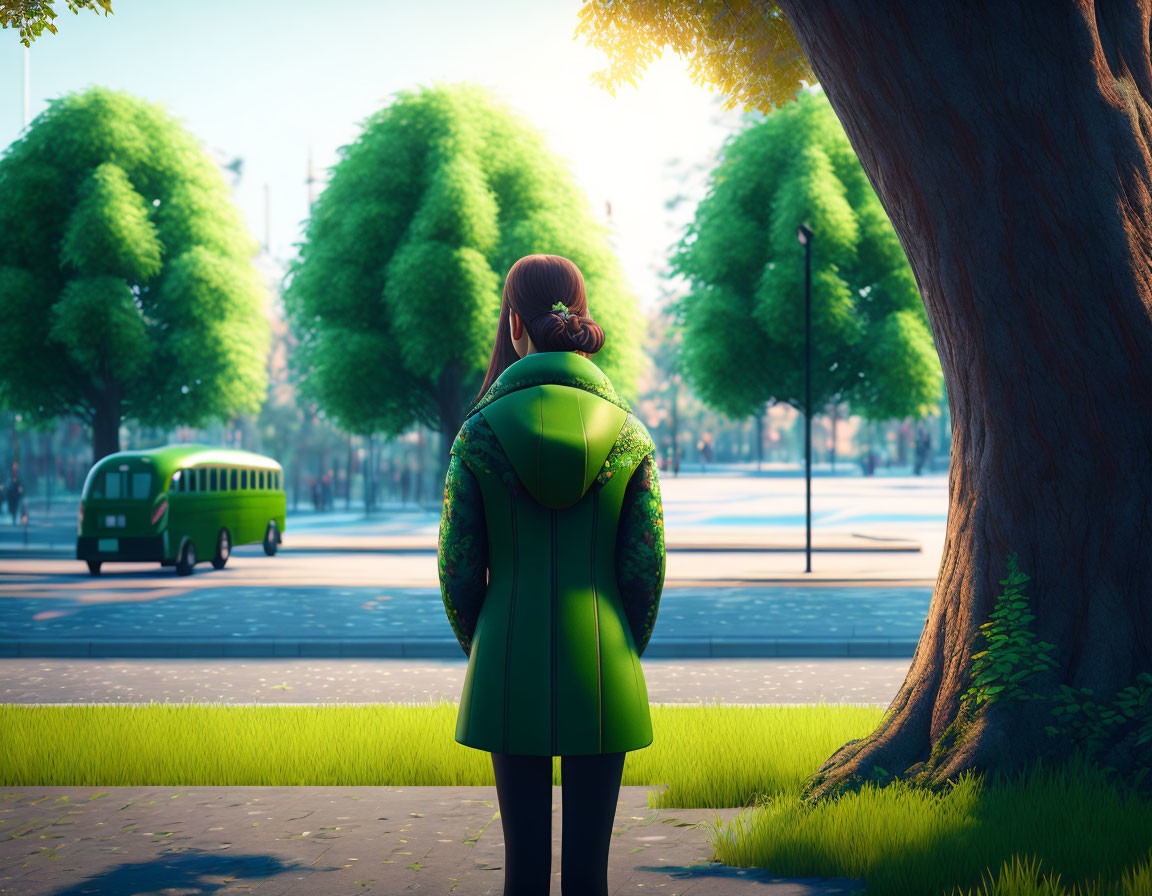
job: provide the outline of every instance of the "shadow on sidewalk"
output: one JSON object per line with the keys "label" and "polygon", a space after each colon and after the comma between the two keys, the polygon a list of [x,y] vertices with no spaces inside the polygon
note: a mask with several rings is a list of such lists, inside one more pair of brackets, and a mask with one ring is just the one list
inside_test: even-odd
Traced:
{"label": "shadow on sidewalk", "polygon": [[129,896],[156,891],[210,894],[232,886],[238,880],[263,880],[294,871],[334,871],[338,868],[323,868],[300,863],[285,863],[273,856],[250,854],[232,855],[193,849],[187,852],[163,854],[149,861],[125,863],[91,875],[65,889],[57,891],[53,896],[86,896],[95,892],[107,896]]}

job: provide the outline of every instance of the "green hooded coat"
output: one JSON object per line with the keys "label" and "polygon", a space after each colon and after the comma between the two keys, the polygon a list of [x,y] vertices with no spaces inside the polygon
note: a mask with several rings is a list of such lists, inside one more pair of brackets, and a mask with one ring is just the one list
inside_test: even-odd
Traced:
{"label": "green hooded coat", "polygon": [[647,693],[639,660],[655,623],[665,566],[662,511],[651,436],[595,364],[579,354],[561,351],[529,354],[508,367],[470,411],[452,445],[440,531],[438,559],[442,595],[449,620],[469,660],[462,693],[455,738],[461,744],[493,752],[539,755],[587,755],[640,749],[653,741]]}

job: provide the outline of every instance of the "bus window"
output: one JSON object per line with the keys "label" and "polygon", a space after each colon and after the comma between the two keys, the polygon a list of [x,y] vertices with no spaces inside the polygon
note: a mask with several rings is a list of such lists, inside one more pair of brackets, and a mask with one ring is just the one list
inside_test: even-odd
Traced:
{"label": "bus window", "polygon": [[259,472],[258,486],[261,490],[265,488],[265,474],[264,470]]}
{"label": "bus window", "polygon": [[230,490],[237,490],[238,480],[238,472],[234,467],[230,473]]}
{"label": "bus window", "polygon": [[132,499],[146,499],[150,496],[152,475],[149,473],[132,473]]}
{"label": "bus window", "polygon": [[216,491],[218,486],[217,483],[217,470],[213,467],[209,473],[209,491]]}
{"label": "bus window", "polygon": [[185,472],[188,477],[188,491],[193,492],[199,491],[199,471],[195,469],[190,469]]}
{"label": "bus window", "polygon": [[176,492],[180,490],[181,482],[181,478],[180,471],[176,471],[172,475],[169,486],[169,492]]}
{"label": "bus window", "polygon": [[105,497],[111,499],[122,497],[121,476],[120,472],[110,472],[105,474]]}

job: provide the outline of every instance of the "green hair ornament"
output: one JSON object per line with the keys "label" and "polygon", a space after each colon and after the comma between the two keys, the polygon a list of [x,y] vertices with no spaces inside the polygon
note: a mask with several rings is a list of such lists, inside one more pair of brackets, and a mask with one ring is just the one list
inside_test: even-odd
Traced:
{"label": "green hair ornament", "polygon": [[566,319],[571,316],[568,308],[562,301],[558,301],[551,307],[550,311],[561,314],[559,315]]}

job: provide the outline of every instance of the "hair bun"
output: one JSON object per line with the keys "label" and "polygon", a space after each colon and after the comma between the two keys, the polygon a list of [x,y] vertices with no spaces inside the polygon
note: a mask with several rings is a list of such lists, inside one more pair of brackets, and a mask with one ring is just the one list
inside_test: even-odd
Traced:
{"label": "hair bun", "polygon": [[531,340],[538,351],[581,351],[591,355],[601,349],[605,342],[605,335],[599,324],[590,317],[578,315],[570,312],[566,317],[562,312],[549,310],[532,320],[528,327]]}

